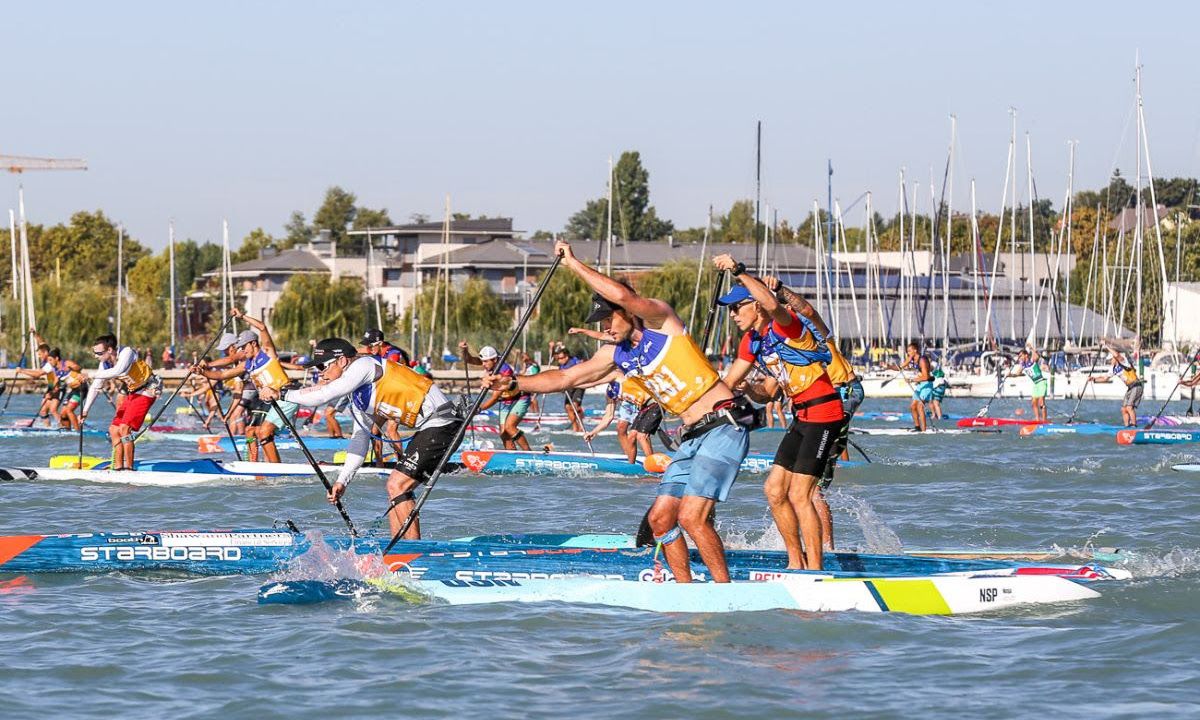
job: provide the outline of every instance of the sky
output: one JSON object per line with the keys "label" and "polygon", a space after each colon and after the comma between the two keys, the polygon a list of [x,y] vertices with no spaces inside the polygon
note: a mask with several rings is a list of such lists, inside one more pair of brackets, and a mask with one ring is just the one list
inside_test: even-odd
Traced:
{"label": "sky", "polygon": [[[749,3],[649,2],[399,3],[211,2],[13,3],[3,11],[6,91],[0,117],[0,154],[86,158],[89,171],[22,175],[30,223],[59,224],[77,210],[102,209],[145,245],[162,248],[173,218],[178,238],[220,241],[221,219],[228,219],[234,246],[256,226],[278,235],[293,209],[312,217],[329,185],[339,185],[403,223],[415,212],[440,217],[447,194],[454,211],[513,217],[518,230],[559,230],[587,200],[605,194],[608,158],[637,149],[650,175],[651,202],[678,227],[702,226],[710,203],[718,212],[755,193],[755,123],[763,122],[762,200],[794,225],[826,197],[826,161],[833,161],[833,191],[852,225],[864,221],[864,191],[885,216],[896,211],[900,170],[921,183],[919,205],[928,208],[930,178],[939,187],[950,144],[950,114],[957,118],[952,198],[955,210],[968,210],[972,176],[981,210],[999,208],[1010,132],[1010,106],[1017,109],[1019,200],[1025,196],[1025,136],[1029,134],[1037,193],[1061,206],[1067,183],[1068,141],[1076,141],[1075,188],[1101,188],[1115,167],[1132,180],[1135,165],[1134,70],[1139,55],[1154,176],[1200,176],[1200,77],[1192,57],[1200,4],[1172,3],[1134,14],[1130,3],[962,2]],[[16,206],[18,177],[0,176],[1,210]]]}

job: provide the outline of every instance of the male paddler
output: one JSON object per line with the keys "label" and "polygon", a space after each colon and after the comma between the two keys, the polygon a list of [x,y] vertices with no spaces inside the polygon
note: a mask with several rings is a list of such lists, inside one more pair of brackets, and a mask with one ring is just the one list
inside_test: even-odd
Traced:
{"label": "male paddler", "polygon": [[[286,369],[304,369],[297,365],[280,361],[270,333],[264,323],[234,307],[230,315],[244,321],[252,328],[239,334],[234,344],[236,352],[231,356],[195,366],[191,371],[209,379],[224,381],[243,375],[259,392],[260,400],[257,408],[251,408],[251,432],[247,433],[248,439],[253,438],[268,462],[279,463],[280,457],[275,442],[275,435],[279,429],[294,421],[299,406],[285,402],[278,403],[278,409],[284,413],[283,417],[269,403],[261,401],[262,390],[268,387],[278,391],[292,382],[286,373]],[[248,455],[252,461],[259,460],[258,452],[251,450]]]}
{"label": "male paddler", "polygon": [[[479,407],[480,413],[498,405],[499,433],[505,448],[526,450],[530,449],[529,443],[519,425],[529,411],[532,396],[529,392],[500,390],[493,390]],[[482,366],[486,374],[516,377],[517,371],[508,362],[500,363],[498,350],[489,345],[481,347],[477,357],[471,353],[469,344],[465,339],[458,344],[464,362],[468,365]]]}
{"label": "male paddler", "polygon": [[[373,436],[371,428],[395,420],[400,426],[417,430],[403,450],[386,483],[390,505],[388,516],[392,534],[399,531],[415,504],[413,491],[418,484],[428,481],[452,442],[462,421],[458,408],[429,378],[404,365],[373,355],[357,356],[356,347],[342,338],[327,338],[317,344],[305,366],[318,368],[321,373],[321,384],[282,393],[270,388],[260,389],[260,396],[268,401],[278,398],[300,406],[316,408],[349,394],[354,429],[340,473],[329,494],[331,504],[341,498],[351,480],[364,461]],[[420,539],[419,517],[409,527],[404,539]]]}
{"label": "male paddler", "polygon": [[893,364],[888,367],[903,373],[915,370],[915,377],[910,380],[906,379],[913,391],[913,397],[910,406],[910,410],[914,424],[914,431],[923,432],[927,430],[926,409],[926,403],[931,401],[933,394],[933,379],[930,361],[927,356],[920,352],[920,346],[915,342],[909,342],[906,348],[906,356],[903,362],[898,365]]}
{"label": "male paddler", "polygon": [[728,271],[739,283],[717,301],[729,309],[730,316],[743,334],[725,380],[735,386],[755,368],[766,377],[763,401],[772,398],[776,389],[782,389],[792,401],[794,419],[779,446],[763,489],[788,553],[788,569],[821,570],[823,557],[820,518],[813,500],[818,480],[837,447],[837,439],[844,424],[843,404],[824,366],[833,360],[826,341],[827,333],[815,321],[784,306],[763,282],[726,254],[713,258],[716,269]]}
{"label": "male paddler", "polygon": [[[1119,350],[1109,347],[1113,363],[1110,376],[1092,377],[1093,382],[1102,383],[1110,383],[1113,377],[1119,377],[1126,386],[1121,408],[1122,420],[1125,427],[1135,427],[1137,423],[1137,409],[1143,397],[1144,391],[1144,383],[1133,364],[1128,362]],[[1180,384],[1191,386],[1185,381]]]}
{"label": "male paddler", "polygon": [[162,381],[141,358],[133,347],[123,346],[118,350],[116,337],[107,333],[96,338],[92,350],[99,363],[99,369],[94,373],[80,416],[80,422],[85,421],[102,385],[109,380],[117,381],[124,396],[108,429],[113,449],[112,469],[116,471],[134,469],[135,439],[132,433],[140,429],[147,413],[155,400],[161,393]]}
{"label": "male paddler", "polygon": [[722,539],[707,520],[716,503],[726,499],[748,450],[748,435],[754,412],[745,399],[737,396],[723,382],[687,332],[682,321],[665,301],[640,296],[633,288],[595,270],[574,256],[570,244],[560,241],[555,244],[556,253],[562,255],[562,264],[593,288],[593,309],[586,322],[599,322],[608,339],[591,358],[565,368],[545,370],[534,376],[506,377],[492,374],[484,379],[485,387],[541,393],[553,393],[593,386],[609,380],[616,370],[628,377],[639,377],[647,391],[668,411],[683,420],[681,443],[659,484],[657,497],[648,514],[649,524],[677,582],[691,582],[692,576],[683,529],[691,536],[714,582],[729,582],[729,578]]}

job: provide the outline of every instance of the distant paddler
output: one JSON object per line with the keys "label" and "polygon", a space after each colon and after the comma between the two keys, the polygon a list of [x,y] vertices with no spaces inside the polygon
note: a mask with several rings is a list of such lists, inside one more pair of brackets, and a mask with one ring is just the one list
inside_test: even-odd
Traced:
{"label": "distant paddler", "polygon": [[80,431],[82,423],[76,411],[81,405],[89,390],[89,385],[87,377],[83,372],[81,366],[73,360],[63,360],[59,374],[58,384],[59,390],[59,412],[60,424],[73,430]]}
{"label": "distant paddler", "polygon": [[592,429],[583,435],[584,442],[590,442],[608,427],[615,420],[617,424],[617,436],[618,442],[630,463],[636,463],[638,448],[642,450],[644,457],[649,457],[654,451],[649,435],[636,431],[633,426],[643,407],[652,402],[650,394],[636,377],[619,377],[610,381],[606,387],[606,406],[603,414]]}
{"label": "distant paddler", "polygon": [[232,317],[243,320],[252,328],[241,332],[234,343],[235,353],[210,363],[203,362],[192,368],[192,372],[209,379],[223,381],[242,376],[245,382],[252,383],[259,394],[259,401],[250,410],[248,439],[253,438],[258,449],[249,446],[247,455],[251,461],[259,461],[259,450],[268,462],[281,462],[275,442],[277,430],[294,420],[298,407],[292,403],[280,402],[277,409],[261,399],[263,388],[269,388],[278,391],[293,383],[286,373],[288,369],[302,370],[302,366],[281,362],[269,332],[264,323],[235,308],[230,313]]}
{"label": "distant paddler", "polygon": [[[1034,414],[1033,421],[1038,422],[1047,422],[1047,412],[1045,398],[1048,392],[1048,382],[1043,371],[1043,360],[1036,349],[1025,348],[1019,351],[1017,358],[1018,361],[1010,376],[1026,375],[1031,383],[1031,404]],[[1136,418],[1132,424],[1136,424]]]}
{"label": "distant paddler", "polygon": [[[1119,377],[1126,386],[1121,408],[1122,420],[1125,427],[1135,427],[1137,423],[1137,409],[1143,399],[1144,389],[1144,383],[1133,364],[1128,362],[1122,353],[1113,347],[1109,348],[1113,363],[1110,375],[1091,377],[1092,381],[1098,383],[1107,383],[1112,382],[1113,377]],[[1198,382],[1194,376],[1191,381],[1180,381],[1182,385],[1193,387]]]}
{"label": "distant paddler", "polygon": [[42,400],[39,406],[36,419],[44,420],[48,426],[54,426],[50,416],[56,415],[57,405],[57,382],[58,358],[52,356],[52,350],[50,346],[36,329],[31,328],[29,332],[36,344],[35,355],[38,367],[34,368],[17,368],[17,373],[32,378],[42,381],[44,385]]}
{"label": "distant paddler", "polygon": [[941,402],[944,398],[949,387],[949,383],[945,376],[945,373],[940,362],[932,371],[932,390],[930,404],[931,416],[936,420],[944,419],[944,415]]}
{"label": "distant paddler", "polygon": [[116,381],[123,395],[109,428],[109,433],[113,449],[112,469],[118,471],[134,469],[135,446],[133,433],[140,429],[149,410],[162,391],[162,381],[133,347],[123,346],[118,350],[116,337],[109,333],[96,338],[92,350],[99,363],[99,369],[94,373],[80,416],[81,422],[85,421],[103,383],[107,381]]}
{"label": "distant paddler", "polygon": [[[304,407],[319,407],[346,396],[351,396],[351,412],[355,427],[339,475],[328,496],[331,503],[338,501],[363,463],[371,445],[373,427],[394,420],[403,428],[417,430],[404,448],[386,482],[389,504],[388,518],[393,536],[400,530],[415,504],[413,489],[429,480],[454,439],[462,419],[458,408],[431,379],[404,365],[376,356],[357,356],[356,348],[343,338],[327,338],[317,344],[305,366],[320,369],[321,384],[280,393],[271,389],[260,390],[261,397],[268,402],[277,398]],[[420,523],[417,517],[404,535],[405,539],[420,539]]]}
{"label": "distant paddler", "polygon": [[665,301],[641,296],[628,285],[595,270],[574,256],[570,244],[559,240],[554,251],[563,256],[562,263],[594,290],[592,310],[585,323],[599,322],[608,340],[591,358],[564,368],[544,370],[536,376],[511,378],[492,374],[484,379],[485,387],[541,393],[554,393],[601,384],[617,369],[627,377],[639,377],[647,391],[669,412],[683,419],[682,442],[659,484],[657,497],[648,513],[649,524],[677,582],[690,582],[692,577],[684,531],[692,538],[714,582],[730,581],[722,540],[708,519],[717,502],[726,500],[748,449],[749,430],[755,414],[748,402],[730,391],[686,330],[682,320]]}
{"label": "distant paddler", "polygon": [[842,400],[825,367],[834,360],[828,343],[828,328],[811,304],[799,314],[780,302],[768,286],[728,255],[719,255],[712,260],[718,270],[728,271],[739,283],[717,301],[729,309],[730,316],[743,335],[724,380],[736,387],[752,370],[757,370],[767,379],[762,389],[768,394],[758,400],[769,400],[778,387],[792,400],[793,420],[778,447],[763,490],[787,551],[789,569],[821,570],[823,557],[822,526],[814,499],[818,482],[837,449],[837,440],[845,423]]}
{"label": "distant paddler", "polygon": [[[505,448],[513,449],[530,450],[530,445],[519,425],[529,411],[533,395],[529,392],[502,390],[493,390],[479,407],[481,412],[498,405],[499,434]],[[465,339],[459,342],[460,354],[467,365],[481,366],[486,374],[513,377],[517,375],[516,369],[508,362],[500,363],[498,351],[490,345],[481,347],[477,357],[471,353],[469,344]]]}
{"label": "distant paddler", "polygon": [[910,380],[906,379],[913,391],[913,396],[910,405],[910,410],[914,424],[914,431],[923,432],[927,430],[926,409],[926,404],[932,400],[933,392],[933,378],[931,364],[927,356],[920,352],[920,346],[915,342],[909,342],[906,348],[906,357],[901,364],[893,364],[888,367],[901,373],[915,372],[914,378]]}

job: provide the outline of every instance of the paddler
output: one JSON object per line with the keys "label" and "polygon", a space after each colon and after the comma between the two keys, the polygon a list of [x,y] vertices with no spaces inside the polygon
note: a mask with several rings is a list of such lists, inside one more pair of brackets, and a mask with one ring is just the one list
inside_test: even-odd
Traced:
{"label": "paddler", "polygon": [[932,400],[933,390],[933,380],[931,364],[927,356],[920,352],[920,346],[915,342],[909,342],[906,348],[906,356],[904,362],[898,365],[892,364],[889,368],[903,373],[911,371],[917,373],[911,381],[906,379],[913,391],[913,396],[910,405],[910,410],[914,424],[913,430],[917,432],[923,432],[927,430],[926,412],[926,404]]}
{"label": "paddler", "polygon": [[[531,393],[518,391],[494,390],[479,407],[480,413],[498,405],[499,434],[505,448],[527,450],[531,448],[523,432],[518,426],[528,413],[532,398]],[[477,357],[471,353],[469,344],[465,339],[459,342],[460,353],[466,365],[481,366],[486,374],[515,377],[517,373],[516,369],[508,363],[499,363],[499,352],[489,344],[481,348]]]}
{"label": "paddler", "polygon": [[584,322],[599,323],[608,340],[591,358],[565,368],[545,370],[536,376],[511,378],[495,375],[484,378],[485,387],[541,393],[553,393],[596,385],[607,380],[616,368],[627,377],[639,377],[645,388],[665,409],[683,420],[682,442],[662,478],[648,518],[655,539],[662,548],[676,582],[691,582],[692,576],[683,530],[692,538],[714,582],[729,582],[723,543],[715,528],[706,521],[717,503],[726,499],[748,450],[749,429],[756,415],[745,398],[737,397],[721,379],[689,335],[677,313],[663,300],[643,297],[627,285],[592,268],[574,256],[569,242],[557,241],[554,250],[562,256],[562,264],[594,290],[592,312]]}
{"label": "paddler", "polygon": [[[1128,362],[1123,355],[1115,348],[1109,347],[1113,363],[1110,376],[1093,377],[1093,381],[1099,383],[1110,383],[1114,377],[1119,377],[1126,386],[1121,408],[1122,420],[1125,427],[1135,427],[1137,423],[1137,409],[1143,398],[1144,390],[1144,381],[1140,378],[1134,365]],[[1193,388],[1194,382],[1190,384],[1186,381],[1180,383]]]}
{"label": "paddler", "polygon": [[592,429],[583,435],[584,442],[590,442],[616,420],[618,442],[630,463],[636,463],[638,448],[647,458],[654,453],[649,435],[633,430],[633,424],[644,406],[651,402],[651,396],[636,377],[625,377],[611,380],[606,387],[606,405],[603,415]]}
{"label": "paddler", "polygon": [[62,362],[63,372],[59,379],[60,396],[60,405],[59,418],[62,425],[76,431],[81,430],[81,422],[75,411],[81,405],[89,390],[89,385],[86,375],[82,372],[82,368],[73,360],[66,360]]}
{"label": "paddler", "polygon": [[[293,422],[299,407],[291,403],[280,402],[277,409],[262,399],[262,390],[268,387],[277,391],[292,384],[285,370],[303,368],[297,365],[280,361],[269,331],[261,321],[245,314],[237,307],[230,312],[232,317],[243,320],[252,328],[239,333],[234,344],[235,353],[210,364],[204,363],[193,367],[192,371],[209,379],[223,381],[242,375],[246,383],[254,386],[259,394],[258,406],[250,408],[251,416],[247,437],[255,442],[267,462],[279,463],[280,457],[275,442],[277,430]],[[251,461],[259,461],[260,454],[249,448],[248,456]]]}
{"label": "paddler", "polygon": [[948,381],[940,362],[932,371],[932,391],[931,395],[930,406],[932,417],[936,420],[941,420],[944,416],[941,403],[945,396],[949,386]]}
{"label": "paddler", "polygon": [[[564,393],[564,410],[574,432],[583,433],[587,430],[583,425],[582,405],[584,398],[584,388],[571,388]],[[580,358],[572,354],[563,343],[551,343],[552,357],[559,370],[566,370],[582,362]]]}
{"label": "paddler", "polygon": [[37,419],[45,420],[48,427],[52,425],[51,416],[54,408],[57,404],[57,394],[56,389],[58,364],[51,354],[51,347],[39,333],[36,329],[31,328],[30,333],[36,345],[35,356],[37,363],[37,368],[18,368],[16,373],[40,380],[45,384],[41,403],[37,412]]}
{"label": "paddler", "polygon": [[712,260],[718,270],[728,271],[739,283],[717,301],[728,308],[731,318],[743,334],[725,380],[735,386],[756,369],[766,378],[763,389],[768,400],[779,387],[792,400],[793,420],[779,446],[763,489],[788,553],[788,569],[821,570],[823,560],[821,523],[814,499],[818,481],[836,451],[838,437],[845,423],[842,401],[824,366],[833,360],[827,340],[828,330],[814,307],[799,315],[783,304],[765,284],[729,255],[719,255]]}
{"label": "paddler", "polygon": [[123,346],[118,350],[116,336],[105,334],[96,338],[92,350],[99,363],[99,369],[94,373],[80,416],[80,422],[85,421],[103,383],[110,380],[117,382],[123,395],[109,428],[109,434],[113,449],[112,470],[117,471],[134,469],[135,446],[133,432],[140,429],[150,408],[161,393],[162,381],[132,347]]}
{"label": "paddler", "polygon": [[[839,432],[834,450],[816,486],[812,498],[821,523],[821,542],[823,550],[834,550],[832,513],[823,494],[833,482],[838,459],[849,460],[848,452],[850,423],[865,397],[863,386],[848,359],[841,353],[836,340],[831,335],[826,338],[826,344],[831,356],[830,362],[826,363],[826,371],[842,402],[844,422]],[[823,332],[829,331],[816,309],[804,298],[785,286],[776,277],[763,277],[764,284],[794,313],[807,319]]]}
{"label": "paddler", "polygon": [[[393,535],[399,531],[415,504],[413,491],[418,484],[428,481],[454,439],[462,419],[458,409],[429,377],[420,375],[408,367],[377,356],[357,356],[356,347],[341,338],[327,338],[317,344],[305,366],[321,370],[321,384],[282,393],[268,387],[260,390],[262,398],[268,401],[277,398],[304,407],[318,407],[345,396],[351,396],[351,411],[355,427],[340,473],[328,496],[331,503],[340,499],[369,451],[373,425],[395,420],[402,426],[417,430],[403,450],[386,483],[389,500],[388,518]],[[418,516],[405,534],[405,539],[420,539],[420,525]]]}
{"label": "paddler", "polygon": [[1036,349],[1023,348],[1018,354],[1018,362],[1010,376],[1025,375],[1031,382],[1031,403],[1034,415],[1033,420],[1037,422],[1047,422],[1047,413],[1045,399],[1048,392],[1048,381],[1044,375],[1041,356]]}

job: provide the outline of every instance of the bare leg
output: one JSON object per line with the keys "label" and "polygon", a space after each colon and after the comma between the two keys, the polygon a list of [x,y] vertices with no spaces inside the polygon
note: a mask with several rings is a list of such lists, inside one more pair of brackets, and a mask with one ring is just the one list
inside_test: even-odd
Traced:
{"label": "bare leg", "polygon": [[[671,531],[678,523],[681,500],[667,495],[661,495],[656,498],[649,512],[649,523],[654,535],[660,537]],[[686,540],[681,536],[663,547],[663,552],[676,582],[683,583],[691,582],[692,578]]]}
{"label": "bare leg", "polygon": [[788,499],[793,507],[798,518],[803,539],[806,559],[807,570],[822,570],[822,552],[820,519],[812,500],[814,486],[817,480],[816,476],[797,473],[789,473]]}
{"label": "bare leg", "polygon": [[333,407],[327,407],[325,410],[325,420],[329,437],[334,438],[340,438],[344,437],[342,429],[336,417],[336,413]]}
{"label": "bare leg", "polygon": [[629,432],[630,423],[623,421],[618,421],[616,430],[619,444],[631,464],[636,462],[637,449],[636,442]]}
{"label": "bare leg", "polygon": [[[414,479],[399,471],[394,471],[389,475],[386,485],[390,505],[392,499],[412,490],[417,486]],[[409,499],[397,503],[389,513],[389,525],[393,536],[398,533],[415,506],[415,500]],[[414,540],[421,538],[419,516],[414,519],[403,539]]]}
{"label": "bare leg", "polygon": [[805,569],[804,556],[800,540],[798,516],[788,498],[788,473],[781,466],[773,465],[764,484],[764,492],[771,512],[786,548],[788,559],[787,569]]}
{"label": "bare leg", "polygon": [[275,434],[277,429],[273,423],[265,422],[259,428],[259,436],[261,440],[262,449],[267,462],[277,463],[281,461],[275,442]]}
{"label": "bare leg", "polygon": [[716,502],[712,499],[696,496],[685,496],[680,503],[679,514],[679,523],[692,539],[714,582],[725,583],[730,582],[723,543],[719,535],[708,521]]}
{"label": "bare leg", "polygon": [[823,492],[818,486],[814,486],[812,496],[812,502],[816,510],[820,520],[821,530],[821,545],[824,551],[833,551],[834,547],[833,532],[833,524],[831,511],[824,497]]}
{"label": "bare leg", "polygon": [[631,430],[630,434],[635,440],[638,446],[642,451],[644,456],[648,457],[654,453],[651,438],[645,434]]}

